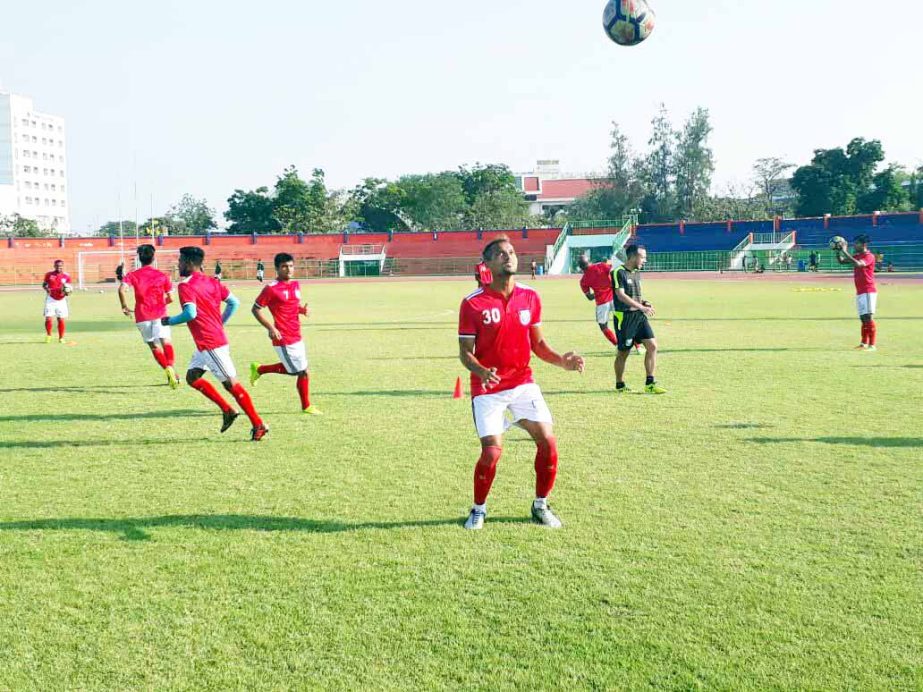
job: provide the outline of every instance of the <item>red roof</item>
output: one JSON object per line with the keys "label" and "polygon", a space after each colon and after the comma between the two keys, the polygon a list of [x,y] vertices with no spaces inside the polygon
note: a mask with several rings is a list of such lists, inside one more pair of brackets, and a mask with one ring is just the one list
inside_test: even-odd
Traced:
{"label": "red roof", "polygon": [[538,198],[540,200],[571,200],[586,194],[597,187],[598,181],[590,179],[561,179],[559,180],[544,180],[542,183],[542,191]]}
{"label": "red roof", "polygon": [[540,189],[540,181],[539,177],[535,176],[531,176],[523,178],[523,184],[524,192],[529,193],[538,193]]}

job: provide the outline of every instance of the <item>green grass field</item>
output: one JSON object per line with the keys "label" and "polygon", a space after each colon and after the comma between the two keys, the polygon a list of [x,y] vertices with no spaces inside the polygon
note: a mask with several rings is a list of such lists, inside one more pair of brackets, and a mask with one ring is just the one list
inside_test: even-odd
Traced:
{"label": "green grass field", "polygon": [[[463,531],[478,448],[468,402],[451,400],[458,365],[455,329],[458,302],[474,285],[469,281],[307,285],[314,314],[307,329],[314,401],[327,415],[319,419],[300,416],[293,379],[266,375],[251,392],[272,431],[263,443],[251,444],[245,419],[221,436],[218,410],[188,387],[171,392],[112,293],[80,293],[72,299],[71,345],[41,344],[41,296],[38,292],[0,293],[0,689],[454,688],[459,689],[922,689],[923,678],[923,284],[882,286],[878,354],[852,352],[859,332],[849,279],[805,292],[798,283],[666,281],[651,275],[645,292],[658,308],[659,378],[669,395],[614,397],[611,349],[593,324],[593,310],[572,281],[540,281],[546,334],[557,349],[579,349],[589,360],[583,376],[537,364],[537,378],[555,415],[562,462],[552,503],[566,525],[556,533],[528,523],[534,447],[519,430],[508,434],[484,532]],[[265,334],[243,308],[229,327],[234,359],[241,374],[250,360],[275,361]],[[176,335],[178,364],[186,365],[192,344],[184,327]],[[629,384],[643,385],[642,358],[630,359]],[[235,289],[248,306],[256,286]]]}

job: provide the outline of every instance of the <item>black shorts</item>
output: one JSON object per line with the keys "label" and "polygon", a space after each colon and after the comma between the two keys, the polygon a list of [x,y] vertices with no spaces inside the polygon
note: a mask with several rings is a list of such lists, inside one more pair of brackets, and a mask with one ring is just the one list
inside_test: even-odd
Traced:
{"label": "black shorts", "polygon": [[642,311],[629,311],[627,312],[615,312],[615,325],[619,351],[629,351],[635,344],[655,337],[647,316]]}

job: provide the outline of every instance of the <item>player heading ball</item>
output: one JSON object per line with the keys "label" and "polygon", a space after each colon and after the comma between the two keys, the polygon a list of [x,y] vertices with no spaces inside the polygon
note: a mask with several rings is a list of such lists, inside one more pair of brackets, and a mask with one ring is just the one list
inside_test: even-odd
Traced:
{"label": "player heading ball", "polygon": [[[584,371],[584,358],[573,352],[560,355],[546,342],[541,327],[541,301],[536,290],[515,282],[518,260],[513,246],[506,237],[499,237],[486,244],[481,257],[492,279],[461,302],[459,320],[460,361],[471,374],[472,407],[476,429],[481,442],[481,454],[474,471],[474,504],[465,525],[465,529],[482,529],[486,515],[486,502],[502,451],[503,434],[513,423],[526,430],[536,443],[535,469],[536,475],[536,495],[531,511],[533,520],[549,528],[559,528],[562,524],[546,502],[556,479],[558,455],[551,414],[533,377],[530,362],[532,352],[547,363],[572,371]],[[506,419],[507,411],[512,416],[512,423]]]}

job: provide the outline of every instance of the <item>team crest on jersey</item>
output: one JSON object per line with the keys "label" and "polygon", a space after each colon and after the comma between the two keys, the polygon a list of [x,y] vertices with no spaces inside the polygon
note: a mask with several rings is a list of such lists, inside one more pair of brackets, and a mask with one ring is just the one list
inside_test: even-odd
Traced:
{"label": "team crest on jersey", "polygon": [[519,317],[520,321],[523,326],[528,326],[531,322],[531,309],[524,309],[519,311]]}

